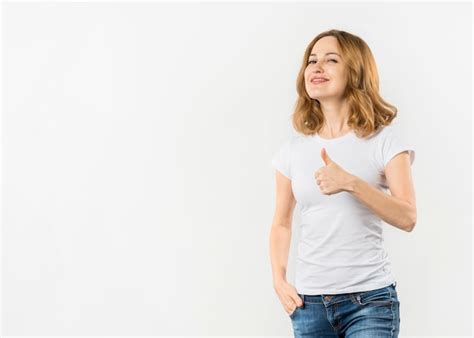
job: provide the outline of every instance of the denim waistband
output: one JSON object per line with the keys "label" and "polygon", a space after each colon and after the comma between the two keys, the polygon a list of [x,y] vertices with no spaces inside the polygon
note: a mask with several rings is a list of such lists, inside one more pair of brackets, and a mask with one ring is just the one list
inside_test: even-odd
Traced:
{"label": "denim waistband", "polygon": [[[322,301],[323,296],[324,300],[328,301],[335,297],[340,298],[348,298],[354,295],[364,292],[374,291],[372,290],[368,290],[370,291],[362,291],[349,293],[335,294],[325,294],[315,295],[297,294],[301,297],[303,301],[314,302]],[[380,289],[389,287],[396,288],[396,282],[393,283]],[[373,289],[376,290],[378,289]]]}

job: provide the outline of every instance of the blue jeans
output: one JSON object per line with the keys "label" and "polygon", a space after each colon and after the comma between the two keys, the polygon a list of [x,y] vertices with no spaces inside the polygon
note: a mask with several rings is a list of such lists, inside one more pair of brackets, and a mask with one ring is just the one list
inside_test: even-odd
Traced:
{"label": "blue jeans", "polygon": [[398,337],[400,322],[400,304],[396,290],[396,282],[389,286],[369,291],[331,295],[308,295],[298,294],[304,303],[289,315],[291,319],[295,338],[302,337],[348,337],[352,338],[373,337]]}

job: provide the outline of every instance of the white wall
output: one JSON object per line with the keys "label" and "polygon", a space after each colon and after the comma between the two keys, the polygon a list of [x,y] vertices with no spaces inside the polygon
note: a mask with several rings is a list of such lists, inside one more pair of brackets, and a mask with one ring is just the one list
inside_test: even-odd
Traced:
{"label": "white wall", "polygon": [[[296,98],[295,81],[305,47],[319,32],[336,27],[360,36],[370,45],[378,64],[382,97],[399,108],[398,122],[416,147],[416,158],[413,167],[419,220],[413,233],[405,233],[385,223],[386,245],[394,270],[401,307],[401,335],[471,335],[471,255],[471,74],[471,4],[423,3],[297,3],[80,3],[3,3],[3,133],[2,324],[1,335],[292,335],[291,323],[272,287],[268,240],[274,205],[274,173],[269,159],[290,132],[290,116]],[[292,283],[299,216],[296,212],[288,278]]]}

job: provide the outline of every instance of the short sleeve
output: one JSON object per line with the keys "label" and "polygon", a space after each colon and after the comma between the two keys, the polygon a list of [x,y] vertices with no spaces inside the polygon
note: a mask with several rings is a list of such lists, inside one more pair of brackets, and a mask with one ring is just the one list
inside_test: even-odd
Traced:
{"label": "short sleeve", "polygon": [[383,135],[382,143],[380,151],[380,157],[381,161],[382,169],[384,169],[390,160],[398,154],[404,151],[408,151],[410,158],[410,164],[412,165],[414,161],[415,157],[415,151],[413,145],[406,138],[402,137],[399,131],[398,127],[390,125],[391,126],[386,126]]}
{"label": "short sleeve", "polygon": [[280,172],[285,176],[291,180],[292,179],[291,170],[291,138],[284,142],[280,147],[273,157],[271,161],[272,166]]}

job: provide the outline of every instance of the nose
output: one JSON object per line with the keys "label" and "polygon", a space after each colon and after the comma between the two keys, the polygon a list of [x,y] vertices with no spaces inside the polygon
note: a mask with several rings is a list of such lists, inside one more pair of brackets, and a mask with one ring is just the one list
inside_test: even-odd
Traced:
{"label": "nose", "polygon": [[323,69],[321,65],[321,63],[317,62],[316,64],[313,64],[313,72],[316,73],[320,73],[324,70]]}
{"label": "nose", "polygon": [[316,74],[318,75],[324,73],[324,70],[320,67],[318,67],[314,69],[311,73],[312,74]]}
{"label": "nose", "polygon": [[324,73],[324,69],[322,67],[320,62],[318,60],[317,62],[312,64],[312,67],[309,78],[313,75],[318,75]]}

